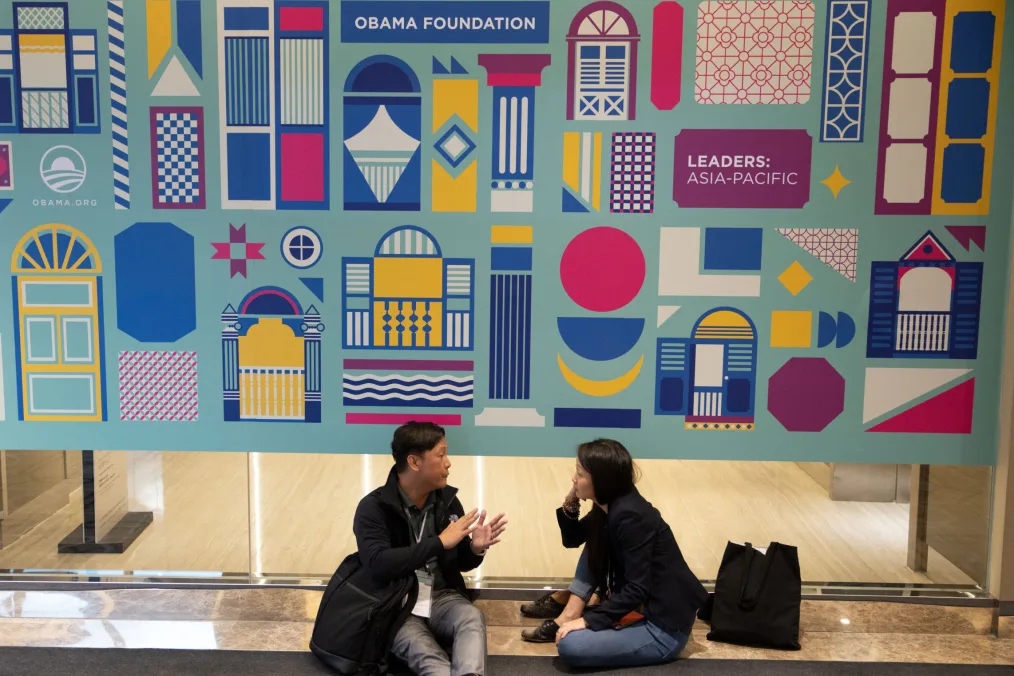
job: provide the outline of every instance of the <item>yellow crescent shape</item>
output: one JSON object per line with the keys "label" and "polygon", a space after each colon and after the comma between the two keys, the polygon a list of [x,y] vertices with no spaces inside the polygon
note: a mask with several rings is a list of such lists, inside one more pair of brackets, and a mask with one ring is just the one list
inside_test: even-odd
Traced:
{"label": "yellow crescent shape", "polygon": [[586,379],[573,372],[563,361],[562,356],[558,353],[558,364],[564,378],[574,389],[586,395],[603,397],[614,395],[626,389],[635,381],[643,365],[644,355],[642,355],[636,364],[626,373],[614,379],[601,381]]}

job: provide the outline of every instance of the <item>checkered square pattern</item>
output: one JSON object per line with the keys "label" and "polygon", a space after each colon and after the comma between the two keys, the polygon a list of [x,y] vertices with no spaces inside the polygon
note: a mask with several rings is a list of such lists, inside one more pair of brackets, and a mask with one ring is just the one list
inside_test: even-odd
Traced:
{"label": "checkered square pattern", "polygon": [[155,119],[157,187],[157,200],[159,204],[198,204],[203,203],[201,179],[202,174],[201,167],[202,158],[200,154],[201,121],[197,113],[175,112],[158,112]]}
{"label": "checkered square pattern", "polygon": [[652,132],[615,132],[612,137],[610,211],[614,213],[653,213],[654,205],[656,142],[656,134]]}
{"label": "checkered square pattern", "polygon": [[126,421],[182,421],[190,422],[198,420],[197,352],[187,352],[125,351],[118,354],[120,403],[120,419]]}

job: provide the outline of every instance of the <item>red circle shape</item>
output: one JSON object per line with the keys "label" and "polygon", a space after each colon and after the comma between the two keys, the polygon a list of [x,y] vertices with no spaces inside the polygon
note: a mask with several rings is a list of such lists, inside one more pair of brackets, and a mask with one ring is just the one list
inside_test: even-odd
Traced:
{"label": "red circle shape", "polygon": [[633,300],[643,287],[646,271],[645,258],[639,245],[630,235],[619,229],[604,226],[590,229],[579,234],[567,246],[561,259],[560,274],[564,290],[573,301],[584,309],[597,312],[609,312],[622,308]]}

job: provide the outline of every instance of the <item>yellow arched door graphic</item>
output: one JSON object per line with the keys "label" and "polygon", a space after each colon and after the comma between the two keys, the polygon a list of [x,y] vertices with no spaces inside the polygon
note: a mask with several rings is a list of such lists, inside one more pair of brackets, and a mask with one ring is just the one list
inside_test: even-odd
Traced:
{"label": "yellow arched door graphic", "polygon": [[23,236],[13,252],[11,264],[16,290],[17,350],[20,370],[19,389],[19,411],[21,419],[27,421],[100,421],[105,420],[101,298],[101,261],[92,243],[82,232],[62,224],[48,224],[34,228]]}
{"label": "yellow arched door graphic", "polygon": [[240,419],[264,420],[302,420],[305,416],[305,369],[304,340],[279,318],[268,318],[264,317],[248,329],[247,334],[238,338],[239,354]]}

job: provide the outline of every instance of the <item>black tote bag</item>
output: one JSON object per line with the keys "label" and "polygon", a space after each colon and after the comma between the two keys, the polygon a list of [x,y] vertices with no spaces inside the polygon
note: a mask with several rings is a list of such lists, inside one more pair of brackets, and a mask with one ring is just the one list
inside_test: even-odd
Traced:
{"label": "black tote bag", "polygon": [[750,543],[743,545],[730,542],[727,546],[716,581],[711,612],[711,630],[706,637],[710,640],[743,645],[792,650],[799,650],[799,629],[801,598],[801,580],[797,548],[772,542],[765,553],[758,552]]}

